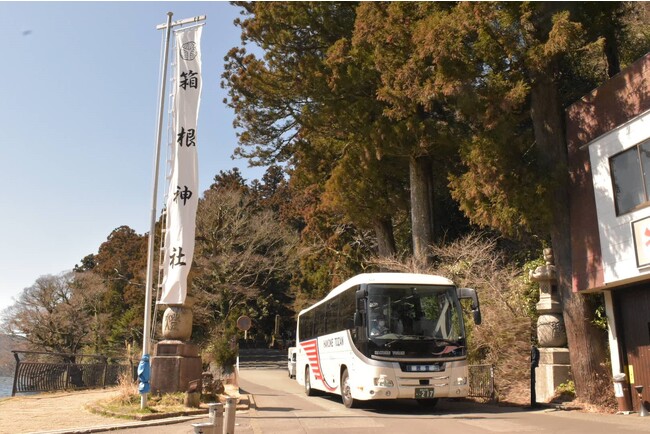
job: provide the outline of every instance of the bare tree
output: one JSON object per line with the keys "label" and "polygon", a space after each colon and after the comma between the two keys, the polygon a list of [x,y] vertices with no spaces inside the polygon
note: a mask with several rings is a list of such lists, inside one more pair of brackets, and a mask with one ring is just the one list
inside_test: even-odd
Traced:
{"label": "bare tree", "polygon": [[108,290],[104,280],[101,276],[94,272],[90,271],[80,273],[75,273],[72,285],[75,297],[90,318],[89,324],[90,330],[87,341],[87,345],[92,347],[92,352],[99,354],[106,350],[109,336],[111,332],[111,317],[110,313],[106,311],[104,298],[103,296]]}
{"label": "bare tree", "polygon": [[102,291],[102,286],[91,285],[81,279],[75,284],[76,273],[69,272],[58,275],[48,275],[38,278],[32,286],[25,288],[15,304],[5,311],[3,321],[3,328],[9,333],[15,335],[22,335],[33,347],[43,350],[59,353],[73,354],[79,352],[86,343],[91,332],[94,315],[91,307],[97,297],[97,291]]}
{"label": "bare tree", "polygon": [[285,285],[296,266],[297,235],[277,219],[270,210],[259,209],[249,196],[239,190],[209,190],[200,204],[197,216],[195,270],[192,278],[194,295],[200,301],[194,307],[195,315],[206,322],[219,323],[226,319],[233,312],[242,312],[245,306],[252,306],[258,310],[258,318],[268,314],[261,305],[269,306],[284,295]]}

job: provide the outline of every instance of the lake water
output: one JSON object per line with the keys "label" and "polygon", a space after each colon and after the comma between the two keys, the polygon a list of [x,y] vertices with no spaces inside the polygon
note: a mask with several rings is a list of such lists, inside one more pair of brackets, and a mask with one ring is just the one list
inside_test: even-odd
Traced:
{"label": "lake water", "polygon": [[11,396],[12,389],[13,385],[13,377],[0,377],[0,398],[5,397]]}

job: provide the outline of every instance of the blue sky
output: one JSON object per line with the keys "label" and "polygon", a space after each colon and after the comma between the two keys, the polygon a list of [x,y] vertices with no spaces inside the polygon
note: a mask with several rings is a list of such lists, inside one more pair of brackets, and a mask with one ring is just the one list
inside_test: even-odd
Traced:
{"label": "blue sky", "polygon": [[95,253],[113,229],[126,224],[143,235],[149,228],[161,40],[162,32],[155,29],[156,25],[166,22],[166,12],[172,11],[176,20],[207,14],[202,40],[203,86],[198,129],[199,175],[201,191],[205,190],[219,171],[239,167],[248,181],[262,176],[263,168],[248,169],[246,160],[233,160],[231,156],[236,145],[232,111],[222,103],[225,93],[220,87],[224,56],[229,49],[240,44],[240,31],[233,23],[240,9],[225,2],[0,2],[0,52],[4,54],[0,73],[0,185],[2,189],[0,212],[0,311],[12,304],[24,288],[32,285],[39,276],[71,270],[86,254]]}

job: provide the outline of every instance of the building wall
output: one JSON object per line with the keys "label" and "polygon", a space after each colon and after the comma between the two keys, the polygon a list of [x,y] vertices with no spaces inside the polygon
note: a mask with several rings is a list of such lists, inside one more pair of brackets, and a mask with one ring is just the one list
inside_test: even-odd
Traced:
{"label": "building wall", "polygon": [[[610,157],[630,148],[650,137],[650,53],[568,108],[566,112],[567,140],[570,180],[572,265],[573,269],[573,291],[612,289],[604,294],[607,315],[612,374],[625,373],[630,384],[650,383],[650,359],[638,357],[639,352],[650,352],[650,344],[647,326],[650,316],[646,309],[650,304],[650,267],[638,268],[631,222],[650,216],[650,206],[616,216],[614,189],[610,169]],[[644,392],[644,399],[650,399],[650,392]]]}
{"label": "building wall", "polygon": [[[568,158],[570,177],[570,211],[572,266],[572,277],[573,291],[576,292],[599,287],[603,285],[603,276],[600,241],[598,226],[589,152],[575,133],[578,124],[567,122],[569,134],[568,145]],[[581,112],[577,111],[567,113],[570,120]]]}
{"label": "building wall", "polygon": [[609,157],[617,150],[629,148],[650,135],[646,119],[636,118],[650,109],[650,53],[568,108],[566,112],[567,142],[569,159],[571,214],[573,281],[573,291],[580,291],[598,289],[628,279],[638,279],[643,273],[629,266],[636,263],[633,249],[630,257],[631,237],[630,221],[639,218],[648,210],[642,210],[630,215],[616,218],[614,209],[613,190],[609,173]]}
{"label": "building wall", "polygon": [[620,127],[600,137],[589,145],[590,162],[593,169],[593,181],[601,249],[601,258],[605,285],[614,285],[638,279],[650,272],[648,268],[637,268],[634,240],[632,234],[632,222],[645,217],[650,217],[650,207],[617,216],[614,203],[614,191],[610,169],[609,158],[649,138],[650,134],[650,111],[640,116]]}

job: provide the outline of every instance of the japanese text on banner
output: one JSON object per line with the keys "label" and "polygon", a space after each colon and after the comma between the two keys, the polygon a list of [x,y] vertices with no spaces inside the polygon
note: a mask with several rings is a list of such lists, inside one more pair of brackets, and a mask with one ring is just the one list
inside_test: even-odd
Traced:
{"label": "japanese text on banner", "polygon": [[172,116],[172,148],[170,163],[169,185],[167,195],[167,220],[165,238],[165,254],[163,286],[160,304],[183,304],[187,294],[187,277],[189,273],[194,253],[196,212],[199,197],[198,188],[197,125],[201,89],[202,85],[200,45],[202,26],[175,31],[176,53]]}

